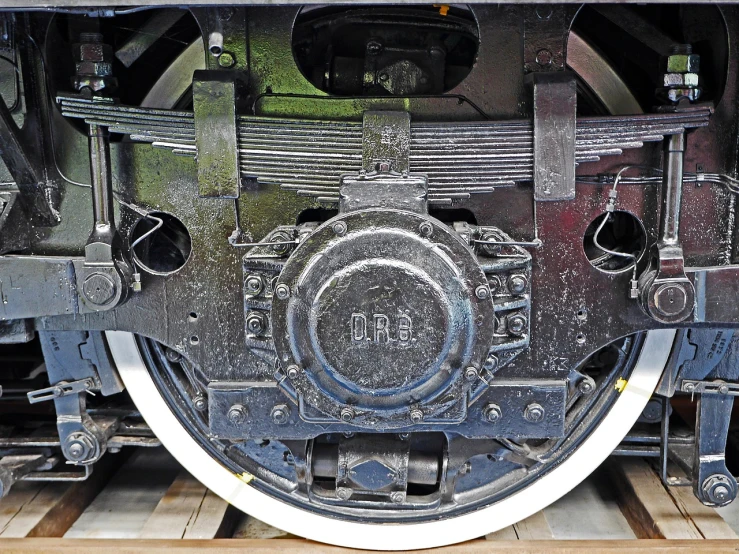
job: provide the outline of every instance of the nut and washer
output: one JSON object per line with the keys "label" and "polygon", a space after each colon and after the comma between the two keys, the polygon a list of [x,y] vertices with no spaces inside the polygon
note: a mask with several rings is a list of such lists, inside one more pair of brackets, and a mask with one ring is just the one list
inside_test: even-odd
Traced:
{"label": "nut and washer", "polygon": [[433,232],[433,226],[430,222],[424,221],[419,226],[419,232],[422,236],[427,237],[431,236]]}
{"label": "nut and washer", "polygon": [[243,424],[246,420],[247,412],[246,408],[240,404],[234,404],[229,410],[227,415],[229,422],[235,425],[239,425]]}
{"label": "nut and washer", "polygon": [[577,389],[578,387],[579,392],[585,395],[591,394],[595,389],[595,385],[594,380],[590,377],[586,377],[578,383]]}
{"label": "nut and washer", "polygon": [[482,300],[487,299],[490,295],[490,290],[488,286],[484,285],[479,285],[475,290],[475,294],[478,299]]}
{"label": "nut and washer", "polygon": [[76,432],[69,435],[65,442],[65,455],[70,461],[81,462],[91,459],[93,455],[95,447],[90,437],[86,433]]}
{"label": "nut and washer", "polygon": [[291,293],[289,286],[285,284],[278,284],[274,291],[276,297],[281,300],[285,300],[290,297]]}
{"label": "nut and washer", "polygon": [[338,236],[343,236],[347,231],[347,224],[343,221],[337,221],[332,225],[332,229],[334,233]]}
{"label": "nut and washer", "polygon": [[523,415],[525,420],[531,423],[536,423],[541,422],[544,418],[545,414],[545,410],[540,404],[536,403],[530,403],[526,408]]}
{"label": "nut and washer", "polygon": [[483,416],[486,421],[490,423],[494,423],[500,420],[502,416],[502,412],[500,406],[494,403],[490,403],[483,409]]}
{"label": "nut and washer", "polygon": [[249,334],[256,336],[261,336],[266,332],[268,325],[267,316],[261,312],[253,312],[248,312],[246,319],[246,327]]}
{"label": "nut and washer", "polygon": [[295,379],[299,376],[300,372],[300,367],[296,365],[289,365],[287,368],[286,373],[289,379]]}
{"label": "nut and washer", "polygon": [[196,410],[200,411],[204,411],[207,407],[207,398],[203,394],[199,393],[193,397],[193,404]]}
{"label": "nut and washer", "polygon": [[349,422],[353,420],[355,416],[355,413],[353,409],[349,407],[343,407],[340,413],[340,416],[341,420],[345,422]]}
{"label": "nut and washer", "polygon": [[470,366],[465,369],[464,375],[466,380],[469,381],[475,381],[479,376],[478,370],[474,367]]}
{"label": "nut and washer", "polygon": [[423,412],[419,409],[414,409],[410,411],[410,418],[412,423],[417,424],[421,423],[423,420],[424,416]]}
{"label": "nut and washer", "polygon": [[245,283],[246,294],[250,296],[254,296],[259,294],[264,288],[264,281],[262,277],[258,275],[249,275],[246,280]]}
{"label": "nut and washer", "polygon": [[525,292],[528,283],[527,278],[523,275],[517,274],[511,276],[508,280],[508,287],[511,293],[516,294],[521,294]]}
{"label": "nut and washer", "polygon": [[278,404],[273,407],[271,413],[271,417],[273,422],[278,425],[282,425],[287,423],[290,415],[290,411],[289,407],[285,404]]}
{"label": "nut and washer", "polygon": [[726,475],[718,474],[714,474],[705,479],[701,487],[703,493],[709,501],[720,506],[727,504],[733,500],[736,495],[735,486]]}
{"label": "nut and washer", "polygon": [[93,273],[86,278],[83,284],[83,292],[86,299],[93,304],[100,306],[104,305],[113,300],[116,294],[116,285],[110,277],[102,273]]}
{"label": "nut and washer", "polygon": [[510,334],[515,336],[519,336],[525,333],[527,326],[527,318],[520,314],[515,314],[507,317],[507,327]]}

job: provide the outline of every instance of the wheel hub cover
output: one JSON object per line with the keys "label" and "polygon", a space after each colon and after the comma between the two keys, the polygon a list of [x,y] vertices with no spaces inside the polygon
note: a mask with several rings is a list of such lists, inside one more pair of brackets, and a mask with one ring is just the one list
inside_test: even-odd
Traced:
{"label": "wheel hub cover", "polygon": [[282,368],[299,367],[299,373],[292,380],[297,392],[302,416],[307,420],[342,419],[377,428],[402,426],[423,421],[461,421],[466,415],[466,391],[475,379],[470,379],[469,368],[479,369],[493,339],[494,323],[493,304],[489,294],[476,295],[480,286],[487,292],[487,280],[470,249],[445,226],[425,216],[396,210],[366,210],[339,216],[320,227],[304,241],[287,262],[276,284],[288,286],[290,297],[273,300],[273,338]]}

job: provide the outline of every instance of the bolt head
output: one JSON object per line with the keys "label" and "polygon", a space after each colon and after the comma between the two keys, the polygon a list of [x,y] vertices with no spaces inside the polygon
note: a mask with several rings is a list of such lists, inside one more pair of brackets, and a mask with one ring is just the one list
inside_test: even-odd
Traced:
{"label": "bolt head", "polygon": [[274,406],[271,412],[271,416],[272,420],[275,424],[282,425],[287,423],[290,414],[290,410],[288,406],[284,404],[279,404]]}
{"label": "bolt head", "polygon": [[396,491],[391,493],[390,498],[393,503],[402,503],[405,499],[405,494],[399,491]]}
{"label": "bolt head", "polygon": [[66,441],[66,457],[70,460],[76,462],[82,462],[91,458],[93,454],[94,448],[93,442],[85,433],[77,432],[69,435]]}
{"label": "bolt head", "polygon": [[249,333],[256,336],[260,336],[264,334],[267,329],[267,322],[265,314],[258,312],[250,312],[246,318],[246,326]]}
{"label": "bolt head", "polygon": [[410,418],[412,423],[417,424],[421,423],[423,421],[424,415],[422,411],[418,409],[414,409],[410,411]]}
{"label": "bolt head", "polygon": [[585,395],[592,393],[594,389],[594,382],[590,378],[585,378],[579,382],[578,387],[579,392]]}
{"label": "bolt head", "polygon": [[536,59],[536,63],[542,67],[546,67],[551,65],[553,61],[553,55],[551,51],[547,49],[541,49],[537,52]]}
{"label": "bolt head", "polygon": [[524,419],[529,422],[534,423],[541,422],[544,418],[545,414],[545,410],[540,404],[536,403],[530,403],[526,408],[524,412]]}
{"label": "bolt head", "polygon": [[345,501],[349,499],[351,497],[352,493],[351,489],[350,489],[343,487],[338,487],[336,490],[336,497],[340,500]]}
{"label": "bolt head", "polygon": [[657,288],[654,294],[654,302],[656,310],[662,315],[668,317],[676,316],[685,310],[687,306],[688,296],[684,286],[678,283],[667,283]]}
{"label": "bolt head", "polygon": [[233,67],[236,63],[236,59],[232,53],[223,51],[218,58],[218,63],[220,67],[229,68]]}
{"label": "bolt head", "polygon": [[291,294],[290,288],[285,284],[279,284],[275,289],[275,296],[281,300],[285,300],[289,298]]}
{"label": "bolt head", "polygon": [[508,282],[508,286],[511,293],[516,294],[521,294],[525,292],[528,281],[524,275],[517,275],[519,274],[510,276]]}
{"label": "bolt head", "polygon": [[207,399],[201,394],[199,394],[195,396],[193,400],[193,404],[196,410],[200,411],[204,411],[207,407]]}
{"label": "bolt head", "polygon": [[422,222],[419,226],[419,232],[422,236],[427,237],[431,236],[433,232],[433,225],[429,222]]}
{"label": "bolt head", "polygon": [[100,306],[107,304],[115,298],[116,292],[116,285],[110,277],[102,273],[93,273],[86,278],[83,284],[83,293],[86,299],[93,304]]}
{"label": "bolt head", "polygon": [[704,494],[708,501],[718,505],[724,505],[729,503],[735,496],[734,484],[729,479],[726,475],[718,474],[714,474],[705,479],[701,487]]}
{"label": "bolt head", "polygon": [[488,286],[484,285],[479,285],[475,290],[475,294],[478,299],[482,300],[487,299],[490,295],[490,290]]}
{"label": "bolt head", "polygon": [[263,290],[264,286],[264,282],[261,276],[255,275],[251,275],[247,277],[245,284],[246,293],[251,296],[257,295]]}
{"label": "bolt head", "polygon": [[500,407],[496,404],[490,402],[485,408],[483,412],[484,419],[490,423],[494,423],[500,420],[502,416],[502,412]]}
{"label": "bolt head", "polygon": [[508,332],[513,335],[519,336],[525,333],[527,325],[527,319],[523,315],[518,314],[507,317],[507,324]]}
{"label": "bolt head", "polygon": [[335,222],[332,226],[332,229],[335,234],[339,236],[343,236],[347,231],[347,226],[345,222],[343,221],[337,221],[339,222]]}
{"label": "bolt head", "polygon": [[354,410],[352,408],[348,407],[343,407],[340,413],[340,416],[341,420],[345,422],[349,422],[353,420],[355,416]]}
{"label": "bolt head", "polygon": [[229,410],[227,415],[228,419],[232,424],[236,425],[240,425],[244,423],[246,419],[247,415],[247,410],[243,405],[239,404],[234,404]]}
{"label": "bolt head", "polygon": [[165,356],[169,362],[173,363],[177,363],[182,359],[182,355],[174,349],[168,348],[165,351]]}

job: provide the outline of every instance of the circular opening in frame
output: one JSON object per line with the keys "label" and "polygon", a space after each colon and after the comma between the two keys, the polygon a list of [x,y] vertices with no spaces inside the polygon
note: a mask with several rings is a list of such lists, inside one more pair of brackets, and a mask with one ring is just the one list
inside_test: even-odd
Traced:
{"label": "circular opening in frame", "polygon": [[601,214],[592,221],[586,229],[583,241],[584,252],[593,267],[601,271],[609,273],[617,273],[631,269],[643,254],[646,248],[646,232],[642,223],[637,217],[627,211],[613,211],[615,212]]}
{"label": "circular opening in frame", "polygon": [[130,239],[136,263],[144,269],[154,274],[167,275],[176,272],[184,266],[189,258],[192,250],[191,236],[185,226],[176,216],[163,212],[151,212],[136,223],[132,229]]}

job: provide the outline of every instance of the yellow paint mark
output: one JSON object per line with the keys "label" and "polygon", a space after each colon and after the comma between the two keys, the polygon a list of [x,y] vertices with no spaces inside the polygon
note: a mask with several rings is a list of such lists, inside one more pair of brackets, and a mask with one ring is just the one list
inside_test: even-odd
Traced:
{"label": "yellow paint mark", "polygon": [[615,388],[620,394],[624,390],[627,384],[627,380],[622,378],[619,378],[615,384]]}
{"label": "yellow paint mark", "polygon": [[253,475],[247,472],[245,472],[236,476],[240,477],[238,478],[241,480],[245,483],[248,484],[254,479]]}
{"label": "yellow paint mark", "polygon": [[447,16],[450,8],[450,6],[445,4],[433,4],[433,7],[439,8],[439,14],[443,16]]}

